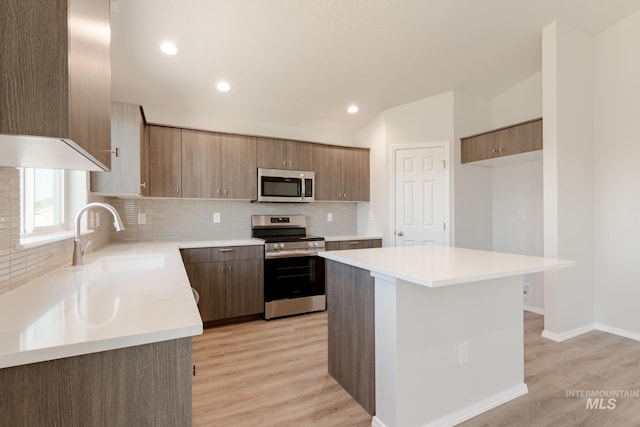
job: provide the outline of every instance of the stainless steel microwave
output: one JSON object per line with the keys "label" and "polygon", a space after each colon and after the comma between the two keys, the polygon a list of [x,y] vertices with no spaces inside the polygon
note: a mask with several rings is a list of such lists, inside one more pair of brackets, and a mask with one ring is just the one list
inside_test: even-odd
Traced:
{"label": "stainless steel microwave", "polygon": [[314,171],[299,171],[258,168],[258,202],[292,202],[297,203],[314,201]]}

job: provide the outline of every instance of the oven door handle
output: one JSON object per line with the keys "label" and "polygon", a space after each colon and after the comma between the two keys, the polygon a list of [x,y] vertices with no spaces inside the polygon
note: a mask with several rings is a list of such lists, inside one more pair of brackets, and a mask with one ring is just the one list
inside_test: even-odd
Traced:
{"label": "oven door handle", "polygon": [[305,196],[306,192],[306,180],[303,172],[301,175],[300,173],[301,185],[301,197],[300,202],[304,201]]}
{"label": "oven door handle", "polygon": [[265,253],[265,259],[291,258],[296,257],[313,257],[317,256],[317,252],[311,252],[313,253],[307,252],[285,251],[274,253]]}

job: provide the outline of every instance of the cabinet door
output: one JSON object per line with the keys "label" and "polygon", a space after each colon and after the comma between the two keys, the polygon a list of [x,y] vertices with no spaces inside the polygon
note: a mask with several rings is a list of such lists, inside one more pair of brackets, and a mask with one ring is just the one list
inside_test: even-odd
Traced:
{"label": "cabinet door", "polygon": [[225,310],[225,274],[224,263],[196,263],[192,264],[185,264],[185,268],[191,285],[200,295],[198,306],[203,321],[217,320],[224,318]]}
{"label": "cabinet door", "polygon": [[261,168],[282,169],[287,169],[287,164],[286,158],[287,152],[287,141],[278,139],[264,138],[257,138],[256,143],[257,163],[257,167]]}
{"label": "cabinet door", "polygon": [[542,149],[542,119],[528,122],[517,125],[512,128],[511,137],[505,153],[501,154],[502,155],[523,153]]}
{"label": "cabinet door", "polygon": [[498,156],[498,142],[496,132],[492,132],[467,138],[461,139],[461,162],[464,163],[493,158]]}
{"label": "cabinet door", "polygon": [[323,145],[315,145],[313,153],[314,159],[315,181],[315,200],[341,200],[342,188],[342,155],[341,148]]}
{"label": "cabinet door", "polygon": [[229,261],[225,263],[227,268],[226,275],[226,305],[225,316],[228,318],[248,315],[262,313],[264,309],[263,278],[263,259],[255,259],[253,260]]}
{"label": "cabinet door", "polygon": [[291,170],[312,171],[314,170],[314,151],[313,144],[294,141],[286,141],[286,151],[287,155],[286,168]]}
{"label": "cabinet door", "polygon": [[234,135],[221,134],[221,155],[222,163],[221,167],[222,193],[222,198],[244,199],[248,199],[252,200],[257,198],[257,178],[256,141],[254,137],[250,137]]}
{"label": "cabinet door", "polygon": [[140,130],[141,134],[140,161],[141,159],[140,170],[140,194],[143,196],[149,196],[149,159],[150,127],[145,125],[143,121]]}
{"label": "cabinet door", "polygon": [[221,163],[220,154],[220,144],[219,135],[209,132],[182,129],[182,197],[191,198],[219,198],[221,193],[221,178],[220,167]]}
{"label": "cabinet door", "polygon": [[140,111],[140,107],[136,105],[111,102],[111,149],[119,152],[119,156],[113,156],[111,164],[111,172],[91,172],[91,191],[95,192],[113,194],[141,194],[141,158],[144,130],[144,126]]}
{"label": "cabinet door", "polygon": [[181,197],[181,129],[167,127],[151,126],[150,130],[149,153],[149,174],[150,196],[155,197]]}
{"label": "cabinet door", "polygon": [[360,149],[342,148],[342,195],[341,200],[356,201],[368,201],[370,198],[369,189],[370,185],[369,176],[369,151]]}

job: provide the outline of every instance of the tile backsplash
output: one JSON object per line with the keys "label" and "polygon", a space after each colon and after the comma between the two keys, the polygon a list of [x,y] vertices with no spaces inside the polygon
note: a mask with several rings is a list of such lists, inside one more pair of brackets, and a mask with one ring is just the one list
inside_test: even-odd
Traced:
{"label": "tile backsplash", "polygon": [[[285,215],[290,214],[306,215],[308,220],[307,233],[322,236],[351,235],[357,232],[357,203],[319,202],[308,204],[265,204],[242,201],[233,201],[180,199],[120,198],[89,194],[90,201],[101,201],[112,204],[119,212],[125,224],[126,230],[117,234],[113,228],[111,216],[101,210],[92,210],[87,213],[88,227],[94,232],[82,239],[93,241],[89,251],[99,248],[110,242],[135,241],[222,240],[251,238],[250,217],[255,214]],[[73,251],[72,238],[28,249],[20,247],[20,189],[18,168],[0,167],[0,295],[58,268],[70,265]],[[220,213],[220,223],[213,223],[214,212]],[[332,213],[333,221],[327,221],[328,213]]]}
{"label": "tile backsplash", "polygon": [[[280,215],[295,214],[307,216],[307,233],[315,235],[328,236],[357,234],[357,203],[319,202],[308,204],[297,204],[253,203],[245,201],[236,201],[177,199],[123,198],[107,197],[103,199],[117,209],[125,223],[125,231],[117,232],[108,224],[100,224],[100,228],[107,226],[111,234],[111,241],[158,241],[243,239],[251,237],[250,219],[252,215],[261,214]],[[216,212],[220,214],[220,223],[213,223],[213,217]],[[332,213],[333,221],[327,221],[327,213]]]}

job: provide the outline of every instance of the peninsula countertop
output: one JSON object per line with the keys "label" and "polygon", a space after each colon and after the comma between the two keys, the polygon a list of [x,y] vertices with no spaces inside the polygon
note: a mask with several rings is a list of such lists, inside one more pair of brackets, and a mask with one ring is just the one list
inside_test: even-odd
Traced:
{"label": "peninsula countertop", "polygon": [[318,256],[373,272],[428,287],[439,287],[531,273],[574,266],[576,262],[564,260],[469,249],[433,245],[435,246],[407,246],[321,252]]}
{"label": "peninsula countertop", "polygon": [[0,368],[15,366],[180,338],[202,334],[203,326],[180,255],[179,248],[249,245],[259,245],[264,243],[254,239],[224,241],[114,244],[86,254],[83,266],[63,267],[0,296]]}

